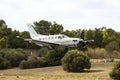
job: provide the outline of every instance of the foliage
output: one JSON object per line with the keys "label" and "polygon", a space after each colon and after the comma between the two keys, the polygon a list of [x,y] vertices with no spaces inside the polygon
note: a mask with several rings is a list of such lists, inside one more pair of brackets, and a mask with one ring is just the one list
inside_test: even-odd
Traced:
{"label": "foliage", "polygon": [[99,46],[100,48],[103,47],[103,43],[102,45],[103,41],[102,43],[103,39],[103,37],[102,30],[103,32],[102,28],[95,28],[95,39],[94,37],[95,43],[94,41],[95,45],[95,46]]}
{"label": "foliage", "polygon": [[103,59],[108,58],[115,59],[113,58],[119,59],[120,55],[120,52],[115,50],[112,52],[110,52],[103,48],[89,48],[87,49],[89,50],[85,51],[88,55],[90,58],[95,59]]}
{"label": "foliage", "polygon": [[120,49],[119,43],[115,41],[110,42],[109,44],[107,44],[105,48],[106,48],[106,50],[110,52],[115,51],[119,51]]}
{"label": "foliage", "polygon": [[22,60],[26,59],[25,60],[27,59],[27,55],[21,52],[21,51],[14,50],[11,50],[7,51],[7,52],[5,56],[6,59],[10,61],[12,67],[16,67],[20,65],[19,64]]}
{"label": "foliage", "polygon": [[[104,48],[110,44],[110,43],[114,41],[120,46],[120,32],[117,32],[110,28],[107,29],[106,27],[98,28],[93,29],[95,30],[88,29],[90,30],[84,30],[80,29],[76,30],[70,30],[72,31],[68,30],[64,31],[63,32],[64,28],[62,24],[58,24],[58,23],[54,21],[53,23],[49,21],[45,20],[42,20],[34,22],[34,25],[36,29],[39,33],[48,35],[51,34],[57,34],[61,33],[65,34],[70,37],[83,38],[85,40],[93,39],[95,42],[89,45],[90,47],[95,48]],[[18,48],[31,49],[38,49],[41,47],[34,45],[36,44],[30,43],[21,39],[16,38],[16,36],[20,36],[26,38],[30,38],[29,32],[27,31],[20,32],[16,30],[12,30],[11,28],[8,28],[6,22],[4,20],[0,20],[0,49],[7,48],[16,48],[14,49]],[[110,49],[108,50],[113,50],[114,52],[114,49]],[[79,47],[75,49],[80,49]],[[118,52],[118,47],[117,50]]]}
{"label": "foliage", "polygon": [[70,72],[80,72],[84,70],[85,69],[90,69],[91,66],[90,59],[85,53],[81,52],[80,52],[77,50],[72,50],[68,52],[62,59],[62,65],[64,70]]}
{"label": "foliage", "polygon": [[65,54],[67,51],[67,49],[63,47],[59,48],[54,49],[56,50],[52,50],[44,57],[45,63],[46,61],[46,66],[56,66],[61,64],[61,59]]}
{"label": "foliage", "polygon": [[42,20],[38,22],[37,21],[35,22],[34,23],[36,30],[41,34],[47,34],[45,35],[49,34],[49,30],[51,25],[51,22],[44,20]]}
{"label": "foliage", "polygon": [[86,52],[90,58],[95,59],[101,59],[109,57],[106,55],[108,54],[106,50],[103,48],[98,48],[92,49],[94,48],[88,48],[88,50]]}
{"label": "foliage", "polygon": [[10,62],[8,60],[3,58],[1,52],[0,55],[0,69],[4,69],[9,68],[11,67]]}
{"label": "foliage", "polygon": [[50,34],[54,35],[52,34],[58,34],[63,32],[63,26],[59,24],[58,24],[55,22],[51,25],[50,30]]}
{"label": "foliage", "polygon": [[43,57],[49,53],[48,50],[49,52],[48,48],[44,47],[42,48],[38,51],[36,55],[39,57]]}
{"label": "foliage", "polygon": [[120,80],[120,61],[118,62],[114,65],[114,67],[110,73],[109,76],[115,80]]}
{"label": "foliage", "polygon": [[28,56],[27,55],[22,49],[15,49],[17,50],[13,49],[4,49],[0,51],[0,58],[1,60],[0,65],[1,69],[13,67],[15,67],[19,66],[19,65],[22,60],[26,60]]}
{"label": "foliage", "polygon": [[6,42],[5,38],[1,38],[0,41],[0,48],[5,48],[6,44]]}
{"label": "foliage", "polygon": [[20,63],[19,67],[22,69],[24,69],[37,68],[44,67],[45,65],[45,63],[43,59],[41,58],[40,58],[33,56],[34,57],[30,57],[28,60],[24,60]]}

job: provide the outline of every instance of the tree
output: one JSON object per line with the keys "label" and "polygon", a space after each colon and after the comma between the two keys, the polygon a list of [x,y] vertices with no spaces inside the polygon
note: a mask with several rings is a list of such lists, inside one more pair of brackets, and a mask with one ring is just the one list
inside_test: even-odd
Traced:
{"label": "tree", "polygon": [[5,48],[6,44],[5,38],[1,38],[0,41],[0,48]]}
{"label": "tree", "polygon": [[50,30],[50,34],[54,35],[52,34],[58,34],[63,32],[63,26],[60,24],[58,24],[55,22],[51,25]]}
{"label": "tree", "polygon": [[74,37],[74,31],[73,30],[71,31],[67,30],[62,33],[70,37]]}
{"label": "tree", "polygon": [[21,37],[26,38],[30,38],[30,35],[28,31],[23,31],[25,32],[21,32],[20,35]]}
{"label": "tree", "polygon": [[94,42],[96,47],[101,47],[99,48],[103,47],[103,39],[102,28],[95,28],[95,36],[94,41],[96,42]]}
{"label": "tree", "polygon": [[[90,29],[87,31],[86,32],[85,39],[88,40],[94,40],[95,38],[95,31]],[[95,47],[94,41],[93,43],[92,43],[88,46]]]}
{"label": "tree", "polygon": [[[104,46],[110,43],[110,42],[119,40],[119,36],[118,35],[115,31],[110,28],[108,29],[106,29],[102,32],[103,36],[103,42]],[[117,36],[118,36],[118,37],[117,38]]]}
{"label": "tree", "polygon": [[49,30],[51,25],[51,22],[44,20],[42,20],[38,22],[37,21],[35,22],[34,23],[36,30],[41,34],[47,34],[45,35],[49,34]]}
{"label": "tree", "polygon": [[85,37],[85,30],[82,30],[80,38],[84,39]]}
{"label": "tree", "polygon": [[5,21],[0,19],[0,28],[4,28],[8,26],[6,24]]}

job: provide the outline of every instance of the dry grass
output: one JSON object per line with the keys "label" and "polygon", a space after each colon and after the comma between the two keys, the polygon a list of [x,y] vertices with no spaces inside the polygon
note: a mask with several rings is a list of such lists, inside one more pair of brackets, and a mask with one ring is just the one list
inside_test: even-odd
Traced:
{"label": "dry grass", "polygon": [[71,73],[70,71],[70,73],[63,71],[62,67],[61,66],[51,67],[42,68],[32,69],[21,70],[17,68],[5,70],[0,70],[0,80],[112,80],[109,77],[109,73],[111,70],[113,66],[113,63],[93,63],[92,66],[92,68],[83,73]]}

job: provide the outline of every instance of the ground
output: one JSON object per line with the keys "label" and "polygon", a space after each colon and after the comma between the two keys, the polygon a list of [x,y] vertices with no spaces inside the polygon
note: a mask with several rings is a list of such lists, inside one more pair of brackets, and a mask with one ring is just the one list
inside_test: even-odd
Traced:
{"label": "ground", "polygon": [[109,78],[109,73],[113,67],[113,63],[92,63],[92,65],[91,69],[86,71],[86,72],[79,73],[75,73],[63,71],[62,66],[48,67],[43,68],[29,69],[22,70],[18,68],[4,70],[0,70],[0,80],[113,80]]}

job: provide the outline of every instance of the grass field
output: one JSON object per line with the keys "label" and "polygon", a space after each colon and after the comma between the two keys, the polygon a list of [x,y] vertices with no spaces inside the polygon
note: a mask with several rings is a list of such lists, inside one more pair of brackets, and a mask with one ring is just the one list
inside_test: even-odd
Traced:
{"label": "grass field", "polygon": [[91,69],[86,71],[87,72],[79,73],[71,73],[70,71],[70,73],[63,71],[62,66],[48,67],[43,68],[29,69],[22,70],[18,68],[4,70],[0,70],[0,80],[111,80],[109,76],[109,72],[110,72],[113,66],[113,63],[94,63],[93,62],[92,67]]}

